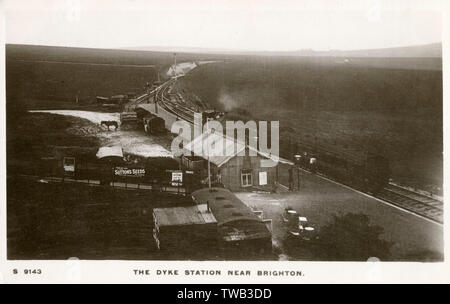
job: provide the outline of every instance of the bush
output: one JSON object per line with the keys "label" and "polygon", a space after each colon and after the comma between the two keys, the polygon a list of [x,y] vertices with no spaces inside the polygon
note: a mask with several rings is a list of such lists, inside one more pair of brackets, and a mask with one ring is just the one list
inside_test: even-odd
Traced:
{"label": "bush", "polygon": [[383,261],[389,259],[391,243],[387,241],[380,239],[380,236],[383,232],[383,228],[379,226],[370,225],[368,216],[364,214],[359,214],[349,213],[342,216],[334,216],[332,221],[329,225],[322,227],[319,235],[320,239],[320,244],[318,252],[322,259],[327,260],[360,261],[366,261],[371,257],[376,257]]}

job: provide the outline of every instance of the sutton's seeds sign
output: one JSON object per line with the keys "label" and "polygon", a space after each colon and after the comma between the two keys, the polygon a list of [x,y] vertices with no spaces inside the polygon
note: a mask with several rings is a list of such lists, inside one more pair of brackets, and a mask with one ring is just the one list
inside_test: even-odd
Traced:
{"label": "sutton's seeds sign", "polygon": [[117,167],[114,169],[114,173],[116,176],[133,177],[141,177],[145,176],[145,172],[146,173],[144,168],[131,168],[121,167]]}

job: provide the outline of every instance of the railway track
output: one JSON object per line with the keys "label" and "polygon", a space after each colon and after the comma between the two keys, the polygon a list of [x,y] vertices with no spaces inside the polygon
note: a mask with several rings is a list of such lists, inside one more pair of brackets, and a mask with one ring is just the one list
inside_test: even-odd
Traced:
{"label": "railway track", "polygon": [[137,97],[133,99],[125,105],[125,112],[131,112],[135,110],[136,106],[142,103],[146,103],[149,97],[153,96],[156,92],[157,92],[158,88],[155,88],[155,89],[149,92],[142,93],[142,94]]}
{"label": "railway track", "polygon": [[165,109],[179,118],[194,124],[194,111],[184,106],[180,105],[172,100],[172,95],[177,100],[177,95],[171,93],[171,86],[175,80],[170,80],[165,83],[159,87],[159,88],[156,92],[156,101]]}
{"label": "railway track", "polygon": [[396,205],[402,208],[422,216],[439,223],[443,224],[443,203],[440,201],[431,198],[405,189],[391,184],[390,184],[377,193],[376,197],[394,205]]}
{"label": "railway track", "polygon": [[175,80],[174,79],[170,79],[159,86],[150,92],[142,94],[126,105],[126,111],[130,111],[134,109],[138,104],[145,102],[149,97],[154,96],[156,102],[162,107],[166,110],[174,115],[179,119],[185,120],[194,125],[194,117],[195,111],[188,107],[182,104],[186,103],[183,98],[179,93],[171,93],[172,87]]}

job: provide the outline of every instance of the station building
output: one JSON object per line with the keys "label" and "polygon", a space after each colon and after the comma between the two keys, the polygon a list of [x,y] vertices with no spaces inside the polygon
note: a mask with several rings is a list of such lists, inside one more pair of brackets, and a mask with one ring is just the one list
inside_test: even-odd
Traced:
{"label": "station building", "polygon": [[[290,161],[259,151],[246,144],[244,144],[219,133],[215,133],[205,132],[186,145],[182,159],[183,165],[192,166],[192,170],[203,168],[204,171],[202,175],[206,177],[205,185],[207,181],[208,174],[207,169],[208,162],[210,163],[211,183],[221,185],[232,191],[260,190],[267,191],[274,191],[279,180],[279,163],[294,165]],[[203,147],[209,145],[212,149],[209,153],[197,152],[195,147]],[[274,166],[266,166],[267,161],[271,160],[277,162]],[[230,154],[224,153],[224,151],[234,151]],[[217,146],[220,150],[214,150]]]}

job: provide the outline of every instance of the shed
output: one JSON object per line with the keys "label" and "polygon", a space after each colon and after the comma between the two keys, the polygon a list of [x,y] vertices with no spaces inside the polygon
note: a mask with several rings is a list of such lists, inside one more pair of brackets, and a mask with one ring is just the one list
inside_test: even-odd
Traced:
{"label": "shed", "polygon": [[110,102],[115,103],[121,103],[127,101],[127,96],[125,95],[119,94],[121,95],[115,95],[110,97]]}
{"label": "shed", "polygon": [[[211,163],[211,175],[212,183],[222,184],[225,187],[233,191],[242,191],[246,189],[257,190],[272,191],[278,182],[278,164],[294,165],[291,161],[282,158],[259,150],[253,147],[217,132],[213,133],[205,132],[183,147],[186,155],[192,154],[203,158]],[[273,165],[267,165],[268,162]],[[209,145],[210,151],[207,150]]]}
{"label": "shed", "polygon": [[96,99],[98,103],[100,103],[104,104],[108,103],[109,99],[108,97],[98,96],[96,96]]}
{"label": "shed", "polygon": [[144,129],[146,133],[157,134],[165,133],[166,129],[165,128],[165,123],[164,119],[152,114],[148,114],[143,117],[143,119]]}
{"label": "shed", "polygon": [[139,104],[135,109],[136,114],[138,119],[141,120],[144,126],[144,130],[148,133],[157,134],[166,132],[165,123],[164,119],[156,115],[155,114],[155,104]]}
{"label": "shed", "polygon": [[215,188],[206,188],[192,192],[192,198],[198,204],[204,204],[208,205],[212,213],[217,220],[218,232],[218,237],[224,248],[243,249],[258,253],[262,251],[267,253],[272,251],[272,238],[271,233],[267,227],[266,223],[229,190],[222,188]]}
{"label": "shed", "polygon": [[216,244],[217,232],[217,221],[213,214],[208,209],[207,205],[202,204],[193,206],[164,208],[153,208],[153,234],[157,247],[164,250],[185,250],[189,248],[204,246],[210,246]]}

